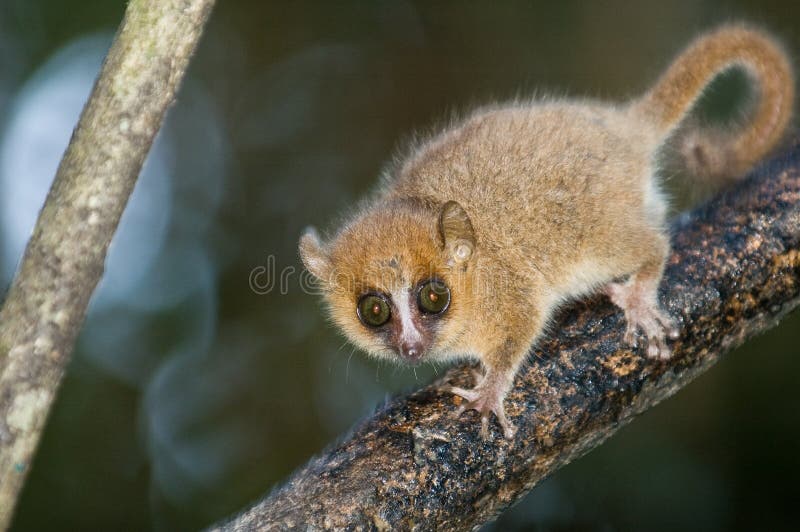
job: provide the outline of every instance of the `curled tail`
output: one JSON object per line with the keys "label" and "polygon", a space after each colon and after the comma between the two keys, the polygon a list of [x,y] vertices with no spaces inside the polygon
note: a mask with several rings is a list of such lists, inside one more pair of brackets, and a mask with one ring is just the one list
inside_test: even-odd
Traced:
{"label": "curled tail", "polygon": [[791,119],[794,100],[794,80],[790,61],[780,45],[765,33],[742,25],[727,25],[702,36],[695,41],[678,57],[650,90],[632,104],[632,110],[654,124],[664,138],[680,125],[707,86],[721,73],[733,67],[743,68],[756,91],[757,98],[748,122],[734,133],[693,128],[682,138],[681,149],[690,170],[696,175],[710,178],[739,177],[745,173],[780,141]]}

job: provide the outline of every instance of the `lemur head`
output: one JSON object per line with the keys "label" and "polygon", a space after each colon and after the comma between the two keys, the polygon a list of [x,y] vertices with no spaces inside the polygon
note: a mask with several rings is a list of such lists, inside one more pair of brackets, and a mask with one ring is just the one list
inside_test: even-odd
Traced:
{"label": "lemur head", "polygon": [[372,355],[414,364],[451,355],[459,336],[463,334],[469,318],[466,313],[472,292],[470,269],[474,267],[476,241],[472,225],[467,214],[459,204],[451,201],[439,206],[407,201],[388,201],[379,209],[373,209],[350,222],[328,243],[323,244],[313,229],[309,229],[300,240],[300,255],[305,266],[321,286],[331,316],[351,341]]}

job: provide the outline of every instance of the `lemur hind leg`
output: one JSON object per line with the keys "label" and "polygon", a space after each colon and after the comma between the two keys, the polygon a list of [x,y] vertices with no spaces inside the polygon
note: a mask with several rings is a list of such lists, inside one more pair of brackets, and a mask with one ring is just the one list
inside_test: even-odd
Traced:
{"label": "lemur hind leg", "polygon": [[605,291],[613,303],[624,311],[627,323],[624,339],[630,345],[637,346],[637,331],[641,330],[646,337],[647,355],[652,358],[665,360],[671,357],[671,351],[666,342],[667,338],[675,339],[680,335],[673,319],[660,307],[658,299],[658,287],[662,278],[664,265],[669,248],[668,242],[665,237],[658,235],[652,239],[656,241],[652,251],[638,269],[625,282],[612,282],[605,287]]}

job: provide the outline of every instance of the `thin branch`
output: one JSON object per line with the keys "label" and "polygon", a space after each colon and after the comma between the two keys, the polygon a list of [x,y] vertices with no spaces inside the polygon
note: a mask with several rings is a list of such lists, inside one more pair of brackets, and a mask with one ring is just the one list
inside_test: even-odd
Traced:
{"label": "thin branch", "polygon": [[213,5],[214,0],[130,0],[120,28],[58,170],[19,269],[0,314],[0,522],[0,530],[8,528],[12,512],[86,312],[88,301],[102,274],[107,249],[149,149],[181,81]]}
{"label": "thin branch", "polygon": [[[716,362],[722,354],[775,324],[800,303],[800,147],[790,153],[762,168],[758,174],[712,202],[676,219],[673,224],[673,252],[667,267],[661,300],[681,325],[681,338],[674,343],[675,357],[667,363],[645,359],[642,349],[632,349],[622,343],[623,315],[602,296],[573,304],[560,313],[549,337],[534,348],[528,367],[519,375],[506,403],[507,412],[519,430],[513,442],[504,439],[495,424],[490,442],[481,441],[475,412],[455,418],[459,400],[432,385],[389,401],[349,435],[301,468],[281,487],[215,530],[329,529],[366,530],[418,529],[457,530],[476,528],[489,521],[557,469],[594,448],[637,415],[671,395]],[[464,386],[472,383],[469,368],[462,366],[447,373],[442,380]]]}

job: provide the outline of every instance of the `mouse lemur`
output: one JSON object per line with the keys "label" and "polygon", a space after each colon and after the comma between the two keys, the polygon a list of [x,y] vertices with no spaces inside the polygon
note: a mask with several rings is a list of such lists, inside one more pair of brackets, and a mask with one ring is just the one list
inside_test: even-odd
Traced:
{"label": "mouse lemur", "polygon": [[503,401],[522,362],[561,302],[602,290],[624,311],[627,323],[625,340],[632,345],[641,340],[649,357],[667,359],[671,354],[666,340],[679,335],[672,318],[659,306],[657,291],[670,246],[666,223],[667,204],[659,185],[656,162],[660,149],[686,117],[702,92],[717,75],[733,66],[744,70],[755,95],[747,123],[730,133],[699,127],[682,128],[679,151],[691,173],[716,179],[741,176],[779,142],[791,118],[795,87],[790,64],[781,47],[770,36],[744,25],[727,25],[699,37],[673,63],[645,95],[624,104],[548,98],[483,106],[415,147],[386,172],[379,192],[325,242],[311,228],[300,239],[300,254],[306,268],[320,281],[331,316],[350,340],[372,355],[413,363],[468,357],[480,359],[484,372],[473,389],[448,388],[466,400],[462,408],[479,411],[485,438],[492,412],[508,439],[515,431],[504,412]]}

